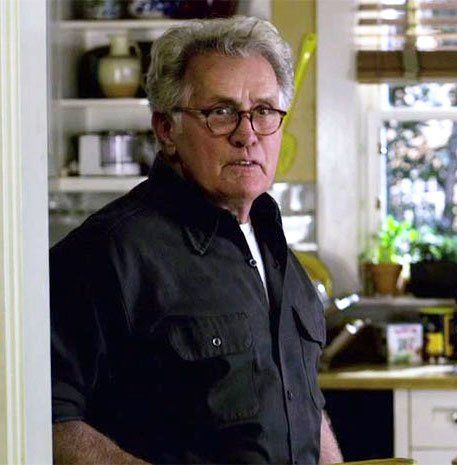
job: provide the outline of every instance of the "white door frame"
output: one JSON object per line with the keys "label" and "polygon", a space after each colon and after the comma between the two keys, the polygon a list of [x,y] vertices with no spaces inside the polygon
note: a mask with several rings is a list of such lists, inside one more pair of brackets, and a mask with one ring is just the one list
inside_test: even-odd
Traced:
{"label": "white door frame", "polygon": [[47,52],[46,40],[47,0],[0,0],[0,464],[52,464],[49,335],[47,189]]}

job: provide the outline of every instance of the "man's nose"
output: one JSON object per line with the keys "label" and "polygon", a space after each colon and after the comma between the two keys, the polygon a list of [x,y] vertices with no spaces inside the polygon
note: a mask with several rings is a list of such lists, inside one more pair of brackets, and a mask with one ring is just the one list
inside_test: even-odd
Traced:
{"label": "man's nose", "polygon": [[237,147],[243,147],[250,146],[256,143],[258,139],[257,136],[252,127],[250,119],[248,114],[243,114],[239,123],[237,127],[230,135],[229,139],[231,143]]}

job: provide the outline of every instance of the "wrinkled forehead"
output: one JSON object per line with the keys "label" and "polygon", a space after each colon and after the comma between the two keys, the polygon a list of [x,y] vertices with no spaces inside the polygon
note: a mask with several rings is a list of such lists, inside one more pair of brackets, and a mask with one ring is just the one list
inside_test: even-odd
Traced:
{"label": "wrinkled forehead", "polygon": [[259,54],[244,56],[227,56],[215,53],[209,53],[202,55],[196,55],[188,61],[183,80],[184,86],[184,96],[185,104],[199,103],[208,105],[219,102],[240,106],[247,103],[263,102],[278,106],[281,102],[281,93],[277,78],[272,66],[266,58]]}

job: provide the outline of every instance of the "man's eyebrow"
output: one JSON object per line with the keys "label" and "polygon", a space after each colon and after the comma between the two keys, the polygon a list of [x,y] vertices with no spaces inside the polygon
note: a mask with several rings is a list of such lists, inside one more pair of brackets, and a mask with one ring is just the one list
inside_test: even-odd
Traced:
{"label": "man's eyebrow", "polygon": [[240,106],[240,102],[236,101],[236,100],[229,97],[223,96],[219,96],[215,95],[208,100],[208,104],[211,105],[222,104],[231,106],[236,107]]}
{"label": "man's eyebrow", "polygon": [[275,102],[277,101],[277,97],[263,97],[261,98],[257,99],[256,98],[255,103],[267,104],[266,105],[274,106]]}
{"label": "man's eyebrow", "polygon": [[[208,104],[211,105],[222,104],[232,106],[238,109],[241,105],[241,102],[229,97],[225,96],[219,96],[215,95],[209,99]],[[264,104],[268,105],[273,106],[277,100],[277,96],[266,96],[264,97],[255,98],[253,101],[254,104]]]}

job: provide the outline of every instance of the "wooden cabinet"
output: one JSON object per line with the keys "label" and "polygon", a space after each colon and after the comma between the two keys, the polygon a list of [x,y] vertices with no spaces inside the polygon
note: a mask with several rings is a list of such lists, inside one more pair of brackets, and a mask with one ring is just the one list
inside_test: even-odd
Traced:
{"label": "wooden cabinet", "polygon": [[451,465],[453,459],[457,458],[457,454],[455,451],[447,450],[437,450],[414,450],[413,456],[416,461],[418,465]]}
{"label": "wooden cabinet", "polygon": [[457,391],[449,390],[396,390],[394,396],[395,422],[395,456],[407,456],[415,459],[419,465],[451,465],[452,460],[457,457]]}
{"label": "wooden cabinet", "polygon": [[[353,435],[346,442],[350,444],[350,451],[358,454],[356,460],[393,456],[416,459],[418,465],[451,465],[452,460],[457,458],[457,377],[455,365],[427,365],[415,367],[394,367],[375,365],[356,366],[330,370],[319,375],[320,386],[326,391],[338,393],[338,408],[328,402],[329,413],[336,412],[336,418],[331,417],[338,437],[339,431],[343,440],[349,431]],[[374,444],[366,447],[367,442]]]}

